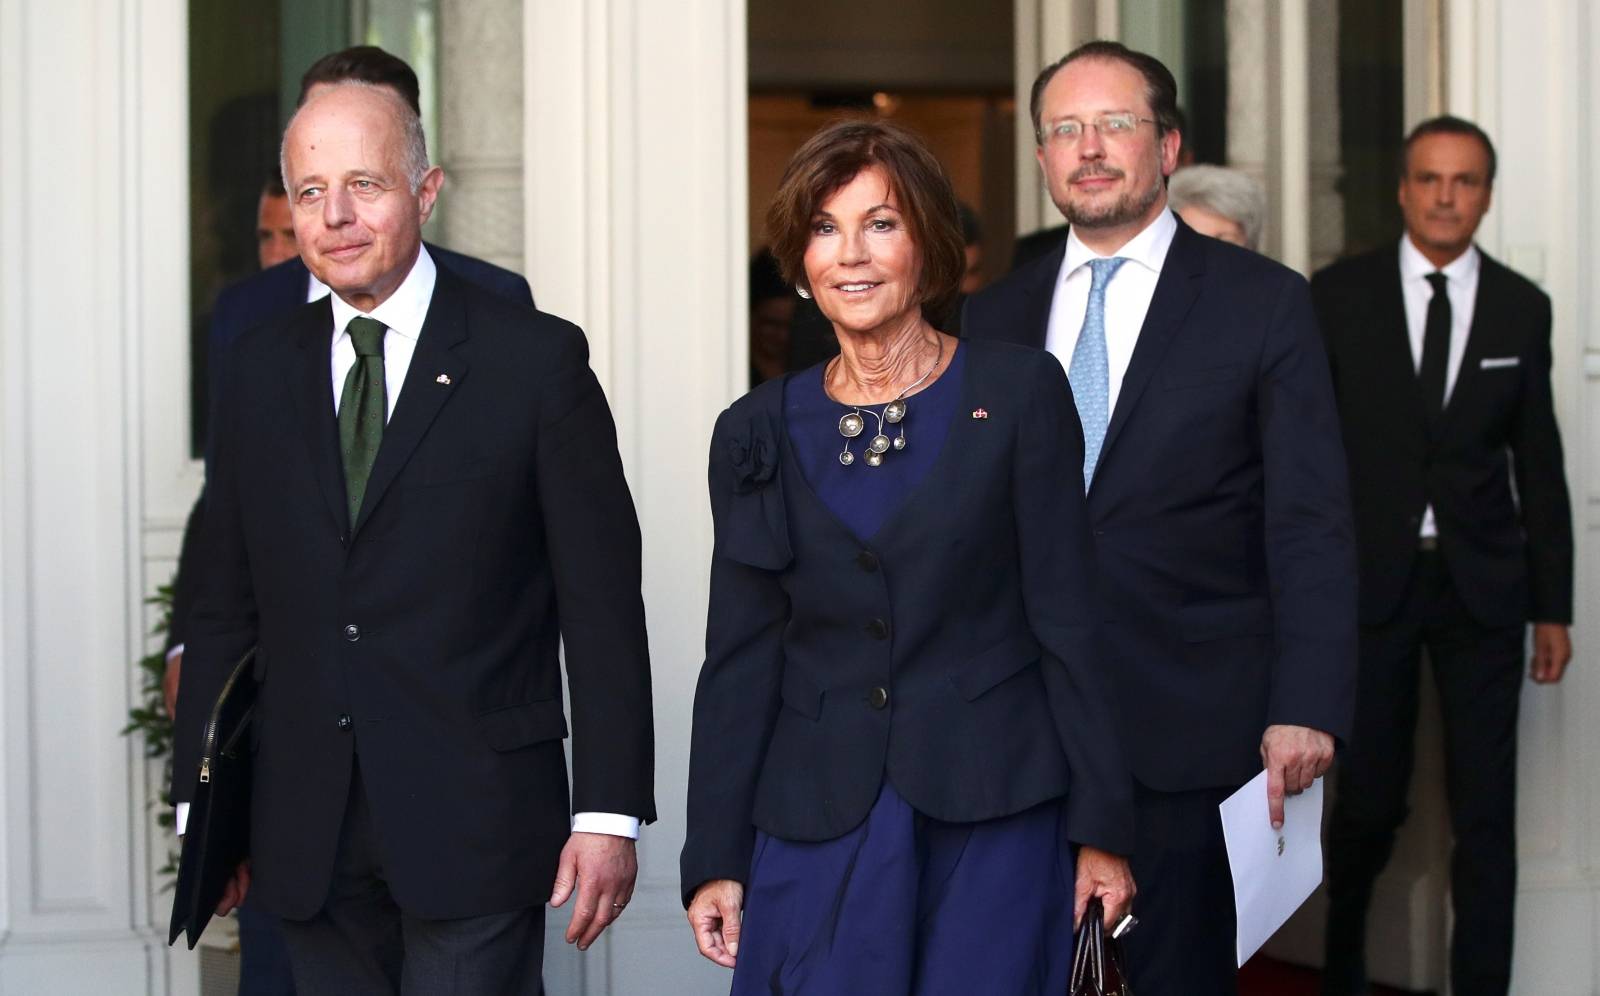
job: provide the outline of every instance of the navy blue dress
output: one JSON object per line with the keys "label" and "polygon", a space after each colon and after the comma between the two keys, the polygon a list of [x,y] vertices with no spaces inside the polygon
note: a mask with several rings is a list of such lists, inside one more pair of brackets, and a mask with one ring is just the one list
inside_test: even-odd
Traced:
{"label": "navy blue dress", "polygon": [[[905,802],[886,779],[866,820],[849,834],[822,842],[796,842],[758,832],[745,896],[745,914],[732,989],[733,996],[968,996],[984,992],[1014,996],[1057,996],[1065,992],[1071,961],[1074,866],[1060,803],[1054,801],[1012,816],[980,823],[946,823],[920,814]],[[850,442],[854,462],[843,466],[839,418],[850,409],[825,395],[821,365],[791,377],[785,386],[784,411],[789,447],[783,457],[796,463],[806,483],[839,520],[865,543],[896,515],[915,515],[920,504],[940,499],[918,488],[939,458],[960,402],[966,348],[958,346],[948,369],[937,381],[908,400],[904,450],[890,450],[879,468],[862,459],[883,407],[862,408],[867,430]],[[884,426],[892,439],[901,427]]]}

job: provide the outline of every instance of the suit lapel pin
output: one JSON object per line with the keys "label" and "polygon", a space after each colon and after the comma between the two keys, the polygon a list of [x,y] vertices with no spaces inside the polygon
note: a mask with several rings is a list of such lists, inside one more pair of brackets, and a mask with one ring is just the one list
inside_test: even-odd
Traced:
{"label": "suit lapel pin", "polygon": [[972,411],[971,418],[975,420],[987,420],[990,414],[984,409],[980,407]]}
{"label": "suit lapel pin", "polygon": [[436,377],[436,383],[447,386],[452,383],[451,379],[447,374],[441,373]]}

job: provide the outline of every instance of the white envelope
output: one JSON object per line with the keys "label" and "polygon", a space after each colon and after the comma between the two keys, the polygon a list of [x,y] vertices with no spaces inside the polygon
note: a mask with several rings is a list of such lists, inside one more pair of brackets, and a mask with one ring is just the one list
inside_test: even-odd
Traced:
{"label": "white envelope", "polygon": [[1520,357],[1483,358],[1480,362],[1480,370],[1500,369],[1516,367],[1520,365]]}
{"label": "white envelope", "polygon": [[1323,803],[1323,780],[1319,777],[1308,790],[1285,799],[1283,829],[1272,829],[1266,796],[1267,776],[1265,770],[1219,806],[1234,886],[1237,915],[1237,959],[1241,967],[1288,919],[1321,883],[1323,872],[1321,834]]}

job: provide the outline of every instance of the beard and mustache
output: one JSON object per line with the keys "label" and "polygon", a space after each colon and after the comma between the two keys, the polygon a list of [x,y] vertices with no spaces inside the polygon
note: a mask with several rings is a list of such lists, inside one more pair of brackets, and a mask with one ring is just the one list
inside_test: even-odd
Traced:
{"label": "beard and mustache", "polygon": [[1143,217],[1161,195],[1163,184],[1158,180],[1144,190],[1126,191],[1110,203],[1096,206],[1073,203],[1070,194],[1072,184],[1091,177],[1102,177],[1110,179],[1122,179],[1126,174],[1122,171],[1097,161],[1082,165],[1068,177],[1067,190],[1054,203],[1071,225],[1086,228],[1114,227],[1135,221]]}

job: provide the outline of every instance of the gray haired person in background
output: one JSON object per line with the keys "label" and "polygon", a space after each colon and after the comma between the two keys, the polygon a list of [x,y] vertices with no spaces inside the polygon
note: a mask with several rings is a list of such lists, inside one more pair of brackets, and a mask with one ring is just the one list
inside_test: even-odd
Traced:
{"label": "gray haired person in background", "polygon": [[1255,178],[1239,170],[1208,164],[1199,164],[1180,169],[1170,176],[1168,195],[1170,204],[1187,225],[1197,232],[1257,251],[1266,213],[1266,192]]}

